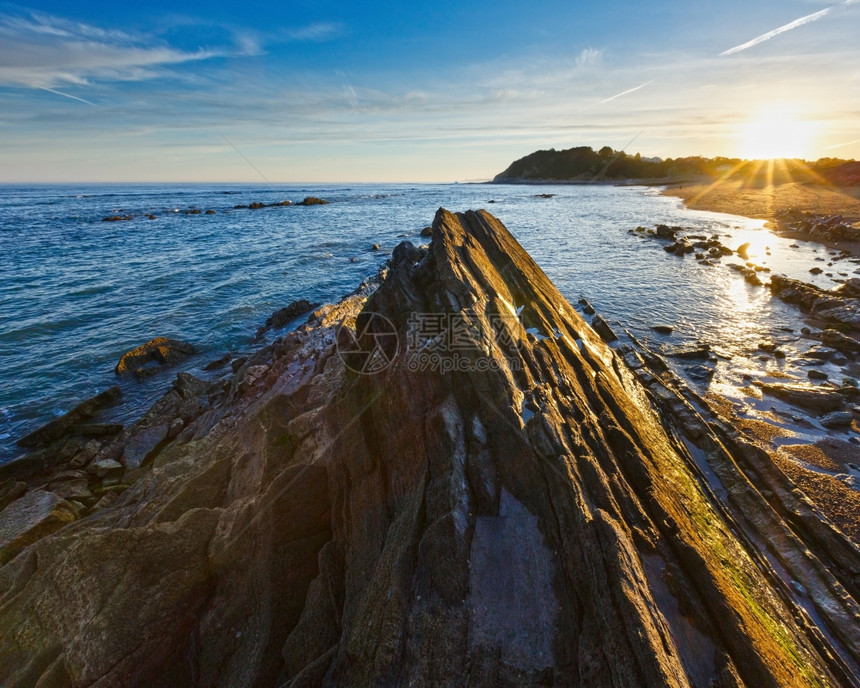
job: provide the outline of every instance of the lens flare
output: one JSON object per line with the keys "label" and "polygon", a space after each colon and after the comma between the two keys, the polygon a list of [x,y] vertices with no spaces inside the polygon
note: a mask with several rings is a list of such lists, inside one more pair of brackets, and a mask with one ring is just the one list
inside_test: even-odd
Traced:
{"label": "lens flare", "polygon": [[809,157],[816,131],[816,123],[798,116],[788,108],[775,107],[763,112],[756,118],[743,125],[739,133],[740,145],[740,154],[746,159],[805,158]]}

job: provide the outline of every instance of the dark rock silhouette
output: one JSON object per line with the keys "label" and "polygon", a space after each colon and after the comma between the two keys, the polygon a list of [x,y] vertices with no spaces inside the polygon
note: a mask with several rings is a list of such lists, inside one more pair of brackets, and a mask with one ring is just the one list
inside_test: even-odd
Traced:
{"label": "dark rock silhouette", "polygon": [[[233,373],[205,388],[187,379],[119,438],[106,441],[91,460],[102,469],[151,429],[184,422],[176,439],[162,439],[108,493],[82,510],[82,517],[34,541],[23,534],[0,570],[0,684],[11,686],[320,686],[421,685],[482,686],[779,686],[856,685],[860,643],[857,548],[827,521],[764,453],[709,410],[707,403],[659,372],[655,356],[628,348],[611,349],[574,310],[500,222],[485,212],[438,211],[429,251],[398,245],[381,286],[365,285],[339,303],[316,310],[309,322],[242,362]],[[381,356],[374,375],[354,373],[337,347],[342,339]],[[32,493],[52,485],[49,474],[18,490],[0,517],[22,513],[21,499],[57,506],[56,499]]]}

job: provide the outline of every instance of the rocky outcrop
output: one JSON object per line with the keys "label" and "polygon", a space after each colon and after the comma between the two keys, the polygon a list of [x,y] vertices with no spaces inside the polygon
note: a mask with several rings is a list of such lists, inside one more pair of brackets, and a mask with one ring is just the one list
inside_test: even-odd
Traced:
{"label": "rocky outcrop", "polygon": [[274,312],[257,331],[255,337],[260,338],[269,330],[283,327],[296,318],[309,312],[318,307],[321,303],[312,303],[305,299],[299,299]]}
{"label": "rocky outcrop", "polygon": [[843,405],[843,397],[835,392],[822,390],[818,388],[795,384],[766,383],[761,385],[762,391],[801,407],[822,412],[829,412],[841,410]]}
{"label": "rocky outcrop", "polygon": [[127,486],[108,503],[86,507],[81,518],[24,547],[0,569],[0,684],[12,686],[356,686],[379,685],[795,686],[858,685],[858,550],[814,508],[771,461],[661,372],[633,349],[611,348],[574,310],[504,227],[486,212],[455,214],[438,211],[428,250],[398,245],[382,285],[365,285],[204,388],[186,380],[138,423],[102,445],[86,472],[119,470],[111,462],[152,429],[182,420],[183,430],[159,440],[122,479]]}
{"label": "rocky outcrop", "polygon": [[795,304],[804,311],[809,313],[818,319],[843,325],[849,329],[860,331],[860,299],[845,294],[850,293],[840,289],[834,290],[826,290],[804,282],[777,275],[771,277],[770,287],[774,295],[788,303]]}
{"label": "rocky outcrop", "polygon": [[28,545],[69,523],[74,521],[76,516],[71,505],[55,493],[42,490],[31,490],[7,506],[0,514],[0,566],[8,561]]}
{"label": "rocky outcrop", "polygon": [[46,446],[72,432],[84,430],[84,434],[93,434],[86,432],[87,427],[79,425],[94,416],[100,410],[115,403],[121,397],[121,391],[118,386],[114,386],[82,402],[62,416],[50,422],[18,440],[19,446],[30,448]]}
{"label": "rocky outcrop", "polygon": [[860,241],[860,228],[853,226],[840,215],[822,215],[803,211],[796,208],[791,208],[776,212],[774,216],[774,223],[778,230],[797,232],[810,240],[825,241]]}

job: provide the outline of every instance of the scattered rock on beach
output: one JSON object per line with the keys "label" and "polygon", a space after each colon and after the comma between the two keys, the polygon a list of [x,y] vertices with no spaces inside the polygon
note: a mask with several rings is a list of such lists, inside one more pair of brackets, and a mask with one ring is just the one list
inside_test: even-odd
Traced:
{"label": "scattered rock on beach", "polygon": [[851,297],[860,297],[860,277],[852,277],[845,280],[845,282],[834,290],[835,291],[843,295]]}
{"label": "scattered rock on beach", "polygon": [[834,330],[827,329],[822,332],[822,342],[823,344],[844,354],[853,355],[860,355],[860,341]]}
{"label": "scattered rock on beach", "polygon": [[667,335],[672,334],[675,326],[659,324],[655,325],[650,326],[650,330],[651,329],[661,334]]}
{"label": "scattered rock on beach", "polygon": [[827,412],[842,410],[843,397],[835,392],[822,391],[818,388],[795,384],[763,383],[761,387],[762,391],[794,405],[809,409]]}
{"label": "scattered rock on beach", "polygon": [[802,310],[809,312],[826,321],[843,324],[851,329],[860,329],[860,299],[846,297],[837,291],[830,291],[796,280],[777,275],[772,275],[770,285],[771,291],[783,301],[799,306]]}
{"label": "scattered rock on beach", "polygon": [[841,215],[820,215],[791,208],[777,212],[773,218],[778,230],[795,232],[806,235],[809,240],[839,241],[860,241],[860,229],[845,222]]}
{"label": "scattered rock on beach", "polygon": [[617,337],[612,329],[600,315],[595,315],[591,323],[592,327],[605,342],[610,343],[618,339]]}
{"label": "scattered rock on beach", "polygon": [[755,286],[762,286],[762,282],[757,273],[756,270],[745,265],[730,263],[727,267],[741,274],[747,282]]}
{"label": "scattered rock on beach", "polygon": [[699,381],[708,381],[715,375],[715,369],[702,365],[697,365],[686,368],[687,374],[693,379]]}
{"label": "scattered rock on beach", "polygon": [[306,197],[305,199],[295,204],[299,206],[324,205],[329,204],[329,202],[325,200],[315,197]]}
{"label": "scattered rock on beach", "polygon": [[117,215],[107,216],[101,219],[104,222],[111,222],[128,221],[132,220],[132,216],[127,214],[125,215]]}
{"label": "scattered rock on beach", "polygon": [[693,346],[687,346],[674,348],[667,352],[670,357],[688,360],[705,360],[711,358],[711,347],[707,344],[701,344]]}
{"label": "scattered rock on beach", "polygon": [[849,427],[853,420],[853,416],[851,412],[847,411],[836,411],[824,415],[819,418],[819,422],[826,428],[832,429]]}
{"label": "scattered rock on beach", "polygon": [[657,224],[655,230],[655,234],[657,238],[664,239],[669,239],[674,240],[676,235],[675,229],[666,225],[662,224]]}
{"label": "scattered rock on beach", "polygon": [[580,298],[578,303],[582,308],[583,313],[587,315],[595,315],[595,310],[588,300],[584,298]]}

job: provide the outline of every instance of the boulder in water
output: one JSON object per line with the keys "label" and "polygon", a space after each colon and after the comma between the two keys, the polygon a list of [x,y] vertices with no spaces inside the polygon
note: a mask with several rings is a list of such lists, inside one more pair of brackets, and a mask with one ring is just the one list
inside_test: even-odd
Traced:
{"label": "boulder in water", "polygon": [[169,366],[179,363],[197,352],[196,348],[188,342],[162,337],[157,337],[138,347],[126,353],[122,356],[115,369],[116,375],[124,375],[155,368],[159,366]]}

